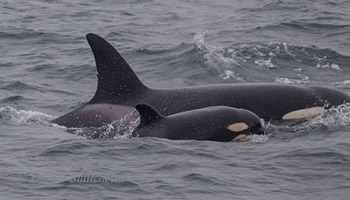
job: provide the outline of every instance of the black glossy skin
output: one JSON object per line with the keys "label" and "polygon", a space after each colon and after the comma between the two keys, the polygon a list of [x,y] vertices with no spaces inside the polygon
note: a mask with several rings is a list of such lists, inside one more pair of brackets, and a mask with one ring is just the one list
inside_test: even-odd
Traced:
{"label": "black glossy skin", "polygon": [[[161,118],[153,122],[143,122],[144,118],[146,118],[142,112],[146,112],[136,106],[137,110],[141,113],[141,123],[133,133],[133,137],[156,137],[177,140],[206,140],[224,142],[231,141],[241,134],[264,134],[265,130],[262,126],[259,118],[253,113],[247,110],[221,106],[216,106],[182,112],[165,117],[161,116]],[[239,132],[230,131],[227,127],[232,124],[237,123],[242,123],[242,122],[248,125],[249,129]]]}
{"label": "black glossy skin", "polygon": [[98,84],[95,96],[86,105],[52,121],[55,123],[68,127],[98,127],[124,117],[126,113],[132,112],[137,104],[145,103],[151,105],[163,115],[170,115],[181,112],[211,106],[224,106],[247,109],[253,112],[266,121],[275,120],[281,120],[283,115],[296,110],[318,106],[328,108],[350,102],[350,97],[340,91],[333,89],[321,87],[305,87],[288,85],[270,84],[233,84],[211,85],[171,89],[165,89],[159,90],[146,87],[139,79],[128,64],[121,56],[112,45],[102,38],[94,34],[87,34],[87,39],[94,54],[98,73]]}
{"label": "black glossy skin", "polygon": [[315,87],[303,87],[287,85],[267,84],[228,84],[226,85],[215,85],[166,90],[151,90],[142,101],[147,103],[153,106],[163,114],[168,115],[176,113],[181,111],[200,108],[210,106],[220,105],[246,109],[252,111],[260,117],[267,121],[272,120],[281,120],[283,115],[293,111],[317,106],[329,108],[333,106],[339,105],[345,102],[350,102],[350,97],[339,91],[327,88]]}

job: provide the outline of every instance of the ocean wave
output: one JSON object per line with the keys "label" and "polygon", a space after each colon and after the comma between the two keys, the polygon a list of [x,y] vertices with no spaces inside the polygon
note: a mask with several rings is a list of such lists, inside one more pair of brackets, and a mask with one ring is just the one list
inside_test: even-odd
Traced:
{"label": "ocean wave", "polygon": [[[350,25],[342,25],[323,23],[312,22],[312,21],[316,21],[320,19],[318,18],[314,19],[309,19],[311,20],[285,22],[276,25],[276,27],[280,27],[284,28],[293,29],[294,31],[300,29],[300,30],[309,31],[319,31],[323,30],[328,31],[342,29],[349,29],[350,27]],[[273,26],[269,26],[268,28],[273,28]],[[325,20],[325,18],[321,19],[324,20]]]}
{"label": "ocean wave", "polygon": [[18,29],[13,27],[5,32],[0,32],[0,38],[4,39],[19,40],[26,40],[37,39],[37,44],[41,44],[49,42],[52,43],[58,43],[62,44],[67,42],[66,38],[70,36],[66,35],[64,38],[62,34],[56,33],[47,32],[39,31],[31,29],[24,29],[22,28]]}
{"label": "ocean wave", "polygon": [[23,101],[27,99],[25,98],[24,97],[20,95],[15,95],[17,96],[12,96],[4,98],[0,100],[1,103],[12,103],[20,101]]}
{"label": "ocean wave", "polygon": [[25,83],[21,81],[10,81],[12,82],[8,82],[7,85],[3,86],[1,86],[1,89],[5,90],[14,91],[29,91],[27,90],[36,91],[44,91],[38,86],[33,86],[29,84]]}
{"label": "ocean wave", "polygon": [[210,67],[212,67],[218,71],[221,78],[225,80],[229,79],[234,80],[238,82],[245,82],[245,77],[240,74],[236,68],[239,64],[234,57],[227,56],[228,53],[233,53],[231,49],[226,49],[218,47],[213,46],[206,43],[205,42],[204,38],[205,38],[205,37],[206,32],[198,33],[194,36],[194,44],[197,50],[199,50],[199,54],[202,55],[206,62]]}
{"label": "ocean wave", "polygon": [[301,84],[305,85],[310,84],[324,84],[324,79],[320,80],[321,75],[327,77],[326,81],[330,84],[340,80],[346,80],[347,76],[343,73],[350,70],[348,64],[350,61],[350,56],[342,55],[331,49],[320,49],[314,46],[306,47],[290,43],[275,41],[260,43],[255,43],[241,44],[230,48],[217,47],[207,44],[204,39],[206,32],[198,33],[194,38],[194,46],[198,49],[208,65],[213,68],[216,69],[222,79],[229,79],[234,82],[271,82]]}

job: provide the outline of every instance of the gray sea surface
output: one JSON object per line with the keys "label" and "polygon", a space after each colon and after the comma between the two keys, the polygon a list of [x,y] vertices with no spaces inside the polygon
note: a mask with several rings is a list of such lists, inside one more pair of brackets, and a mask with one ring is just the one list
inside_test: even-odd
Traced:
{"label": "gray sea surface", "polygon": [[348,200],[350,195],[350,105],[345,105],[301,122],[276,124],[264,121],[269,133],[267,137],[251,136],[246,141],[224,143],[205,141],[177,141],[155,138],[129,138],[118,131],[130,128],[110,126],[95,131],[103,131],[106,137],[99,139],[91,139],[83,134],[87,130],[68,130],[48,122],[87,102],[95,93],[97,81],[94,58],[84,36],[91,31],[109,40],[121,53],[146,85],[156,88],[169,88],[220,83],[256,83],[265,82],[298,85],[318,85],[336,88],[350,95],[350,1],[344,0],[292,0],[221,0],[217,1],[201,0],[56,0],[1,0],[0,7],[0,199],[85,199],[196,199],[279,200],[283,199]]}

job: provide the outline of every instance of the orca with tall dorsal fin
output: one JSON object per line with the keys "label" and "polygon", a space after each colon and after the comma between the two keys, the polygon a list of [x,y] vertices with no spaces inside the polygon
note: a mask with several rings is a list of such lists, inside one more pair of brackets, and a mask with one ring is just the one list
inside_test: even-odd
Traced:
{"label": "orca with tall dorsal fin", "polygon": [[259,135],[265,134],[265,129],[262,125],[258,116],[248,110],[235,108],[224,106],[215,106],[192,110],[182,112],[167,116],[163,116],[150,106],[145,104],[140,104],[135,107],[140,114],[140,124],[131,135],[135,137],[156,137],[177,140],[205,140],[225,142],[242,139],[248,135],[254,134]]}
{"label": "orca with tall dorsal fin", "polygon": [[343,92],[333,89],[322,87],[307,87],[266,83],[260,84],[221,84],[169,89],[153,89],[145,86],[136,75],[129,65],[111,44],[96,34],[89,33],[86,37],[94,55],[98,73],[98,79],[97,90],[94,96],[89,102],[77,109],[63,116],[53,120],[53,122],[66,127],[99,127],[117,120],[121,119],[128,114],[134,111],[136,104],[146,103],[155,108],[158,112],[165,116],[185,111],[202,108],[210,106],[224,106],[247,109],[251,111],[267,121],[274,120],[280,120],[301,119],[313,116],[322,113],[329,108],[350,102],[350,97]]}

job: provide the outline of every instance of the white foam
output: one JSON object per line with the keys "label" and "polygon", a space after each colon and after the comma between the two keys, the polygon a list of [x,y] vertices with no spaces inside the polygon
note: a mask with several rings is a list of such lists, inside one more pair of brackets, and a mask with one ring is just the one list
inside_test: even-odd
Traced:
{"label": "white foam", "polygon": [[277,77],[275,80],[275,82],[279,83],[288,84],[309,84],[310,82],[309,77],[305,76],[302,80],[293,79],[281,77]]}
{"label": "white foam", "polygon": [[136,112],[132,112],[121,119],[101,127],[75,128],[68,128],[67,130],[72,133],[78,135],[84,136],[89,138],[108,139],[126,139],[131,137],[132,133],[137,126],[138,126],[140,122],[140,118],[135,116]]}
{"label": "white foam", "polygon": [[200,33],[202,32],[197,32],[199,33],[195,34],[193,39],[195,44],[197,47],[197,48],[201,49],[205,46],[204,41],[204,39],[206,32],[205,30],[204,32]]}
{"label": "white foam", "polygon": [[350,80],[344,80],[346,81],[339,82],[335,82],[330,85],[335,86],[345,88],[350,88]]}
{"label": "white foam", "polygon": [[234,78],[235,77],[235,73],[231,70],[224,70],[224,73],[220,75],[220,76],[222,79],[227,80],[231,78]]}
{"label": "white foam", "polygon": [[331,67],[333,69],[341,71],[341,67],[340,69],[339,65],[335,64],[331,64],[330,68]]}
{"label": "white foam", "polygon": [[[341,71],[342,71],[342,70],[339,65],[335,64],[326,63],[324,64],[317,63],[316,68],[325,69],[327,68],[336,70]],[[321,61],[323,60],[318,60]]]}
{"label": "white foam", "polygon": [[255,60],[254,63],[258,65],[259,66],[263,66],[270,69],[275,68],[275,66],[272,62],[272,58],[271,57],[266,60],[262,59]]}
{"label": "white foam", "polygon": [[65,130],[74,134],[89,137],[94,136],[98,138],[106,138],[121,139],[130,138],[132,131],[138,126],[139,122],[139,116],[135,117],[135,112],[131,113],[120,120],[118,120],[104,126],[96,128],[68,128],[49,122],[55,118],[55,117],[47,114],[35,111],[29,111],[17,109],[9,106],[0,107],[0,121],[10,122],[20,124],[38,124],[45,125]]}
{"label": "white foam", "polygon": [[254,135],[249,135],[247,136],[249,140],[250,141],[254,143],[266,143],[269,139],[269,135],[260,135],[252,134]]}
{"label": "white foam", "polygon": [[319,115],[309,120],[308,123],[309,126],[317,126],[322,125],[328,127],[329,127],[350,126],[350,104],[344,104],[330,109],[329,109],[321,115]]}
{"label": "white foam", "polygon": [[50,124],[50,120],[54,119],[54,116],[53,116],[43,113],[35,111],[29,111],[17,109],[9,106],[4,106],[6,107],[0,107],[0,120],[5,121],[7,121],[17,123],[29,123],[46,124],[44,125]]}

